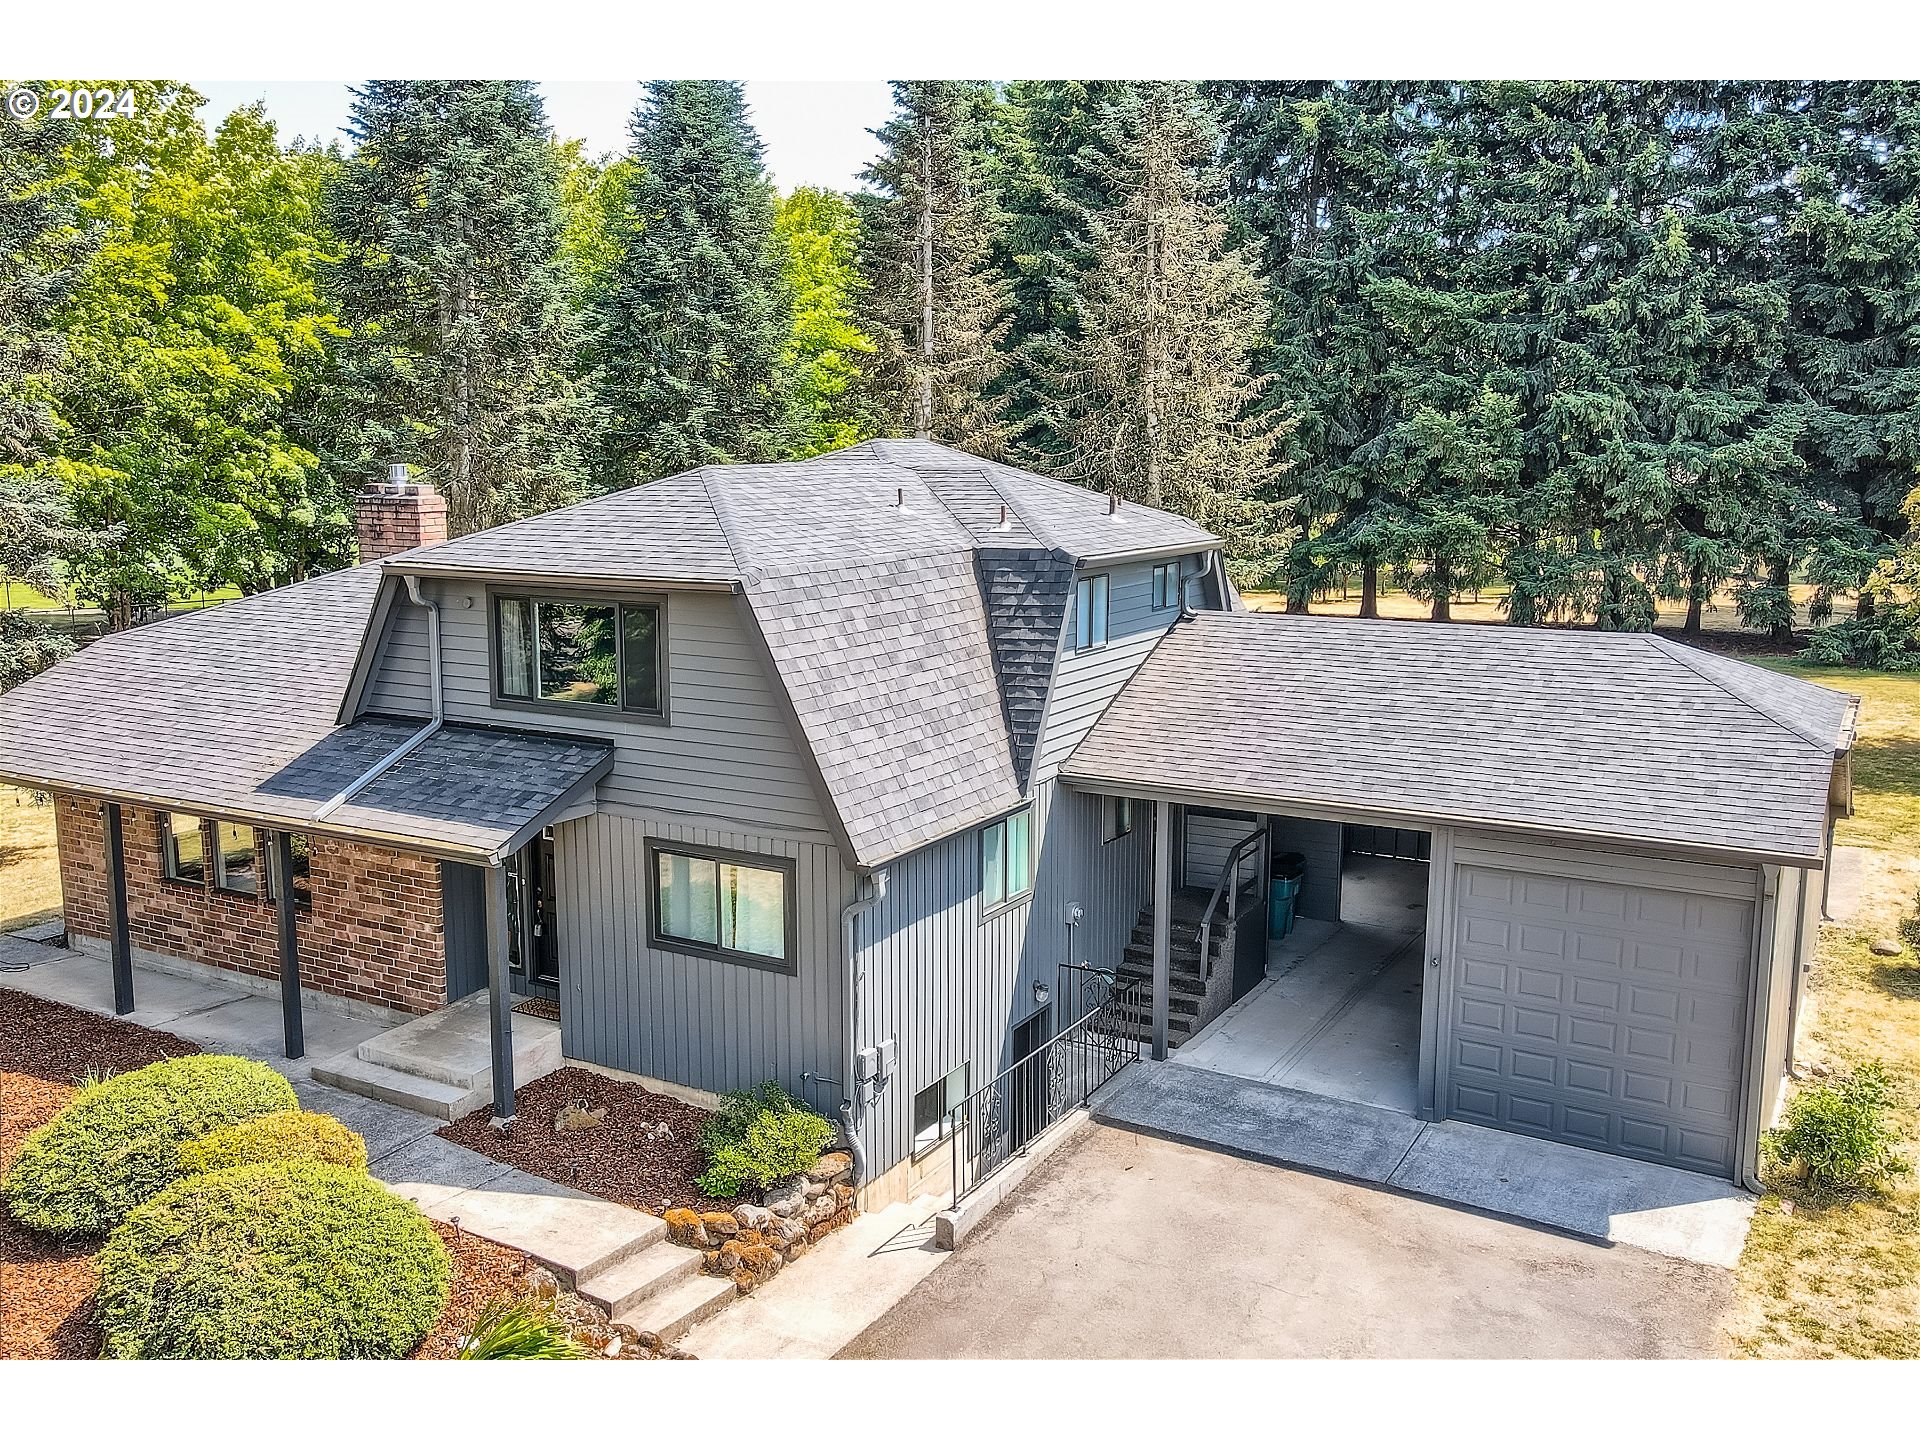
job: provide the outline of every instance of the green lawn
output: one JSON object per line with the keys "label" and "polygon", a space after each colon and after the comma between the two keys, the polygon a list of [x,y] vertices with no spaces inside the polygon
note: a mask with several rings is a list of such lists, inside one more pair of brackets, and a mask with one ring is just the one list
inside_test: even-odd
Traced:
{"label": "green lawn", "polygon": [[[0,583],[0,608],[65,611],[68,607],[67,602],[57,597],[47,595],[19,581]],[[174,596],[169,602],[169,609],[199,608],[202,604],[240,598],[240,591],[232,586],[219,589]],[[92,607],[77,604],[76,609],[88,609]]]}
{"label": "green lawn", "polygon": [[[1912,1155],[1920,1154],[1920,960],[1911,954],[1888,960],[1869,953],[1872,940],[1892,933],[1920,889],[1920,676],[1840,671],[1772,661],[1773,668],[1863,696],[1858,745],[1854,753],[1855,816],[1839,825],[1838,842],[1867,850],[1867,887],[1860,913],[1850,924],[1824,927],[1812,982],[1810,1023],[1802,1055],[1843,1071],[1872,1058],[1885,1062],[1904,1088],[1901,1116]],[[1832,1356],[1920,1358],[1920,1186],[1910,1177],[1883,1197],[1833,1202],[1791,1192],[1764,1198],[1740,1266],[1741,1306],[1729,1337],[1736,1353],[1767,1357]]]}
{"label": "green lawn", "polygon": [[0,784],[0,931],[18,924],[55,917],[60,913],[61,899],[52,802],[37,803],[29,792]]}

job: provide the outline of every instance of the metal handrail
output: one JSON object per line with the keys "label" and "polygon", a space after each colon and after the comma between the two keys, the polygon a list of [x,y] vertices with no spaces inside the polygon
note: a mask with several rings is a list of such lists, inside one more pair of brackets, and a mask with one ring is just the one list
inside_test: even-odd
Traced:
{"label": "metal handrail", "polygon": [[1248,846],[1265,845],[1267,834],[1264,826],[1236,843],[1230,850],[1196,932],[1203,979],[1210,978],[1212,966],[1210,943],[1213,923],[1223,892],[1227,895],[1229,921],[1237,920],[1240,885],[1238,879],[1239,867]]}

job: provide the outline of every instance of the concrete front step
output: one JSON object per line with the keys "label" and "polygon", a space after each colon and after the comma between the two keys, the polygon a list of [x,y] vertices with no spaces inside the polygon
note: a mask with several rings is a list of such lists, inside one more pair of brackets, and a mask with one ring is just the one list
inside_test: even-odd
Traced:
{"label": "concrete front step", "polygon": [[485,1094],[371,1063],[348,1052],[314,1064],[311,1076],[321,1084],[447,1121],[459,1119],[491,1102],[491,1084],[489,1080]]}
{"label": "concrete front step", "polygon": [[[651,1332],[668,1341],[677,1341],[696,1324],[721,1310],[738,1296],[737,1287],[731,1279],[695,1273],[621,1313],[612,1314],[611,1319],[640,1331]],[[698,1253],[687,1250],[698,1261]]]}
{"label": "concrete front step", "polygon": [[619,1319],[648,1300],[701,1271],[703,1260],[702,1252],[665,1241],[650,1245],[593,1274],[577,1287],[581,1294]]}
{"label": "concrete front step", "polygon": [[[490,1018],[486,995],[481,993],[373,1036],[352,1050],[314,1063],[314,1080],[444,1120],[456,1120],[489,1105],[493,1098]],[[517,1014],[512,1021],[514,1075],[516,1087],[551,1073],[563,1064],[560,1027],[552,1021]]]}
{"label": "concrete front step", "polygon": [[512,1169],[504,1175],[467,1189],[405,1180],[388,1184],[392,1192],[414,1201],[428,1216],[519,1249],[574,1288],[582,1289],[638,1254],[667,1247],[665,1222],[645,1212]]}

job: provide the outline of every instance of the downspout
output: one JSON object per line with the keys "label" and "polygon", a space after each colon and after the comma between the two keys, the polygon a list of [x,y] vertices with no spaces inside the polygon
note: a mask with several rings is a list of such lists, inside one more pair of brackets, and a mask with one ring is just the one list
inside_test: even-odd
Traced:
{"label": "downspout", "polygon": [[428,611],[430,664],[431,716],[429,723],[319,807],[312,818],[316,821],[327,819],[368,786],[439,732],[443,725],[444,711],[439,603],[423,594],[418,576],[402,576],[410,601]]}
{"label": "downspout", "polygon": [[849,978],[846,1055],[846,1082],[839,1108],[854,1166],[849,1182],[856,1191],[868,1178],[868,1158],[861,1132],[865,1110],[870,1103],[867,1084],[857,1074],[860,1025],[860,999],[864,973],[860,965],[855,933],[856,921],[880,903],[887,894],[888,872],[882,869],[863,880],[863,892],[842,909],[842,937]]}
{"label": "downspout", "polygon": [[1217,552],[1209,550],[1204,553],[1204,561],[1202,567],[1191,577],[1185,575],[1183,563],[1180,596],[1179,619],[1183,621],[1191,620],[1195,614],[1189,598],[1191,585],[1205,580],[1211,573],[1217,557]]}

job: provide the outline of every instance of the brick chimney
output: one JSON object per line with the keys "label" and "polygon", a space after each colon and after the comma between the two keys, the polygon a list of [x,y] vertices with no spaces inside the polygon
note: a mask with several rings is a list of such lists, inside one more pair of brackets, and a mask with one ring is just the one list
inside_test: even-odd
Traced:
{"label": "brick chimney", "polygon": [[372,482],[355,496],[355,525],[360,563],[375,561],[416,547],[441,543],[448,539],[446,502],[429,484],[411,481],[405,465],[392,465],[385,480]]}

